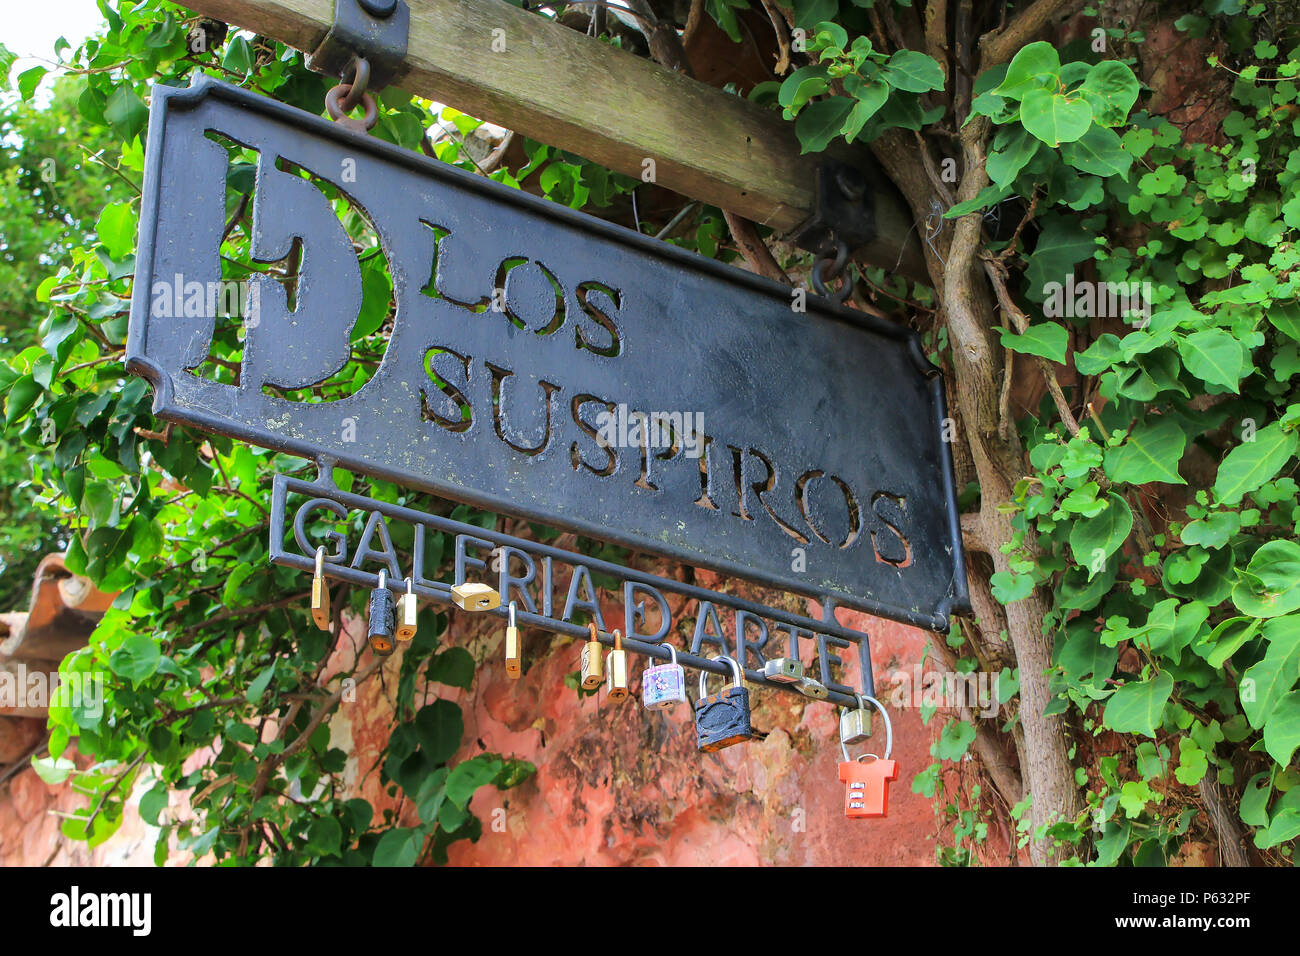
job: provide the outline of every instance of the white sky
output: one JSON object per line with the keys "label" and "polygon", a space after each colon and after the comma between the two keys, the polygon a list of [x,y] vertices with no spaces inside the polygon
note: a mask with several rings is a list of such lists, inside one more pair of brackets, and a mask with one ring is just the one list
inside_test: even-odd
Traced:
{"label": "white sky", "polygon": [[3,8],[0,12],[0,43],[19,56],[11,71],[11,80],[32,66],[40,65],[52,67],[55,40],[62,36],[75,48],[105,22],[94,0],[3,0]]}

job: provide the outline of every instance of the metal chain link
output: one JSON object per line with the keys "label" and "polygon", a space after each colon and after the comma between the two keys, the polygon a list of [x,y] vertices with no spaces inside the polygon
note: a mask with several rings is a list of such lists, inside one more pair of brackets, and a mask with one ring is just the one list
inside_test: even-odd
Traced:
{"label": "metal chain link", "polygon": [[[811,274],[811,282],[813,289],[818,295],[826,297],[838,305],[842,305],[847,301],[853,290],[853,280],[845,271],[849,253],[849,248],[843,240],[833,240],[821,248],[816,254]],[[840,286],[832,291],[827,284],[838,279],[842,279]]]}
{"label": "metal chain link", "polygon": [[[370,78],[370,64],[365,57],[353,57],[337,85],[326,94],[326,109],[331,119],[340,125],[359,132],[368,132],[376,125],[378,116],[377,105],[373,97],[367,91]],[[359,105],[364,107],[363,119],[355,119],[348,116]]]}

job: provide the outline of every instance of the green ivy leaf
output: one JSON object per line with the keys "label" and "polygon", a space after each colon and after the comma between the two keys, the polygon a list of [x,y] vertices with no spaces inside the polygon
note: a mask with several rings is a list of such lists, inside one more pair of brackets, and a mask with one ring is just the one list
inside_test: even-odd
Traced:
{"label": "green ivy leaf", "polygon": [[1237,393],[1242,370],[1242,350],[1235,337],[1223,329],[1207,329],[1182,338],[1179,342],[1179,350],[1186,369],[1207,383],[1221,385]]}
{"label": "green ivy leaf", "polygon": [[1124,811],[1127,818],[1132,819],[1138,817],[1144,811],[1154,795],[1147,781],[1127,781],[1121,788],[1119,802]]}
{"label": "green ivy leaf", "polygon": [[996,572],[991,576],[990,581],[993,593],[996,600],[1005,605],[1028,597],[1033,590],[1033,578],[1026,574],[1013,574],[1009,572]]}
{"label": "green ivy leaf", "polygon": [[873,82],[860,88],[856,95],[856,101],[843,124],[843,134],[847,142],[853,142],[868,121],[885,103],[889,94],[889,87],[881,82]]}
{"label": "green ivy leaf", "polygon": [[1267,542],[1254,553],[1244,573],[1238,572],[1239,578],[1232,591],[1232,601],[1242,613],[1259,618],[1270,618],[1290,613],[1300,607],[1300,545],[1293,541],[1280,539]]}
{"label": "green ivy leaf", "polygon": [[993,150],[987,158],[986,170],[993,183],[999,186],[1009,186],[1040,148],[1040,142],[1022,126],[1014,125],[1003,128],[994,139]]}
{"label": "green ivy leaf", "polygon": [[443,764],[449,761],[459,747],[464,731],[464,724],[460,708],[453,702],[439,699],[424,707],[417,714],[415,720],[415,731],[426,758],[435,765]]}
{"label": "green ivy leaf", "polygon": [[1183,736],[1179,741],[1179,764],[1175,772],[1176,779],[1185,786],[1195,786],[1202,780],[1208,770],[1208,760],[1204,751],[1191,739]]}
{"label": "green ivy leaf", "polygon": [[1018,353],[1037,355],[1059,364],[1064,364],[1068,342],[1068,331],[1063,325],[1048,321],[1038,323],[1028,326],[1023,334],[1018,334],[1004,328],[999,330],[1002,346]]}
{"label": "green ivy leaf", "polygon": [[1266,830],[1258,832],[1255,837],[1256,846],[1262,849],[1270,848],[1300,837],[1300,787],[1294,787],[1279,799],[1274,809]]}
{"label": "green ivy leaf", "polygon": [[151,676],[158,668],[161,658],[161,652],[158,644],[150,634],[137,634],[127,637],[109,657],[109,668],[117,675],[131,681],[135,685]]}
{"label": "green ivy leaf", "polygon": [[1061,147],[1061,157],[1070,165],[1084,172],[1104,177],[1118,176],[1126,180],[1134,158],[1122,149],[1120,139],[1115,132],[1102,126],[1094,125],[1078,141],[1065,143]]}
{"label": "green ivy leaf", "polygon": [[1178,474],[1177,465],[1181,460],[1187,439],[1178,421],[1163,416],[1153,424],[1137,426],[1122,445],[1107,450],[1105,457],[1105,470],[1112,481],[1136,484],[1157,481],[1173,484],[1186,484],[1185,480]]}
{"label": "green ivy leaf", "polygon": [[1116,60],[1105,60],[1091,67],[1078,92],[1089,104],[1096,122],[1104,127],[1115,127],[1124,123],[1139,94],[1139,82],[1128,65]]}
{"label": "green ivy leaf", "polygon": [[147,107],[135,92],[129,82],[122,82],[108,97],[103,109],[103,119],[111,125],[115,134],[125,141],[130,141],[142,130],[148,114]]}
{"label": "green ivy leaf", "polygon": [[49,71],[43,66],[35,66],[18,75],[17,88],[24,102],[30,100],[34,94],[41,80]]}
{"label": "green ivy leaf", "polygon": [[448,775],[445,787],[447,799],[462,809],[466,808],[475,791],[481,786],[491,783],[502,769],[503,765],[501,760],[492,755],[481,754],[454,766]]}
{"label": "green ivy leaf", "polygon": [[1011,61],[1002,82],[990,92],[1005,99],[1020,100],[1029,92],[1044,89],[1059,78],[1061,67],[1059,53],[1054,45],[1045,41],[1037,41],[1022,48]]}
{"label": "green ivy leaf", "polygon": [[1284,695],[1293,689],[1300,676],[1300,616],[1290,615],[1267,620],[1261,629],[1268,644],[1264,658],[1243,672],[1238,688],[1243,710],[1251,726],[1258,729],[1263,727]]}
{"label": "green ivy leaf", "polygon": [[1220,464],[1214,486],[1215,498],[1224,504],[1233,505],[1239,503],[1244,495],[1256,490],[1276,476],[1281,469],[1297,452],[1300,443],[1296,431],[1284,431],[1280,423],[1275,422],[1257,431],[1253,441],[1242,443],[1228,453]]}
{"label": "green ivy leaf", "polygon": [[962,721],[949,721],[943,729],[935,746],[934,755],[941,760],[957,761],[963,757],[976,736],[976,729],[972,724]]}
{"label": "green ivy leaf", "polygon": [[1106,497],[1107,507],[1092,518],[1079,517],[1072,523],[1069,535],[1069,543],[1076,562],[1089,568],[1089,580],[1097,573],[1105,570],[1106,561],[1126,540],[1133,526],[1133,515],[1127,502],[1122,496],[1110,491]]}
{"label": "green ivy leaf", "polygon": [[944,86],[944,76],[942,68],[933,58],[921,52],[910,50],[900,50],[892,55],[882,72],[883,78],[893,87],[910,92],[921,93],[933,90],[941,90]]}
{"label": "green ivy leaf", "polygon": [[426,839],[419,829],[398,827],[386,831],[380,838],[375,848],[371,863],[377,867],[412,867],[416,862]]}
{"label": "green ivy leaf", "polygon": [[1127,683],[1113,694],[1106,704],[1102,721],[1106,727],[1118,732],[1140,734],[1154,739],[1166,704],[1173,691],[1173,678],[1168,672],[1162,672],[1147,680]]}
{"label": "green ivy leaf", "polygon": [[475,664],[473,656],[463,647],[450,647],[432,657],[426,671],[426,678],[431,681],[468,690],[473,682],[475,674]]}
{"label": "green ivy leaf", "polygon": [[1087,132],[1092,123],[1092,109],[1084,99],[1073,99],[1046,89],[1039,89],[1026,92],[1021,105],[1021,122],[1027,130],[1039,139],[1053,147],[1078,140]]}
{"label": "green ivy leaf", "polygon": [[1293,691],[1281,699],[1265,724],[1263,737],[1266,752],[1281,766],[1287,766],[1300,742],[1300,691]]}
{"label": "green ivy leaf", "polygon": [[855,105],[855,101],[847,97],[836,96],[810,103],[800,112],[795,129],[801,144],[801,153],[819,152],[825,150],[831,140],[842,132],[850,113]]}

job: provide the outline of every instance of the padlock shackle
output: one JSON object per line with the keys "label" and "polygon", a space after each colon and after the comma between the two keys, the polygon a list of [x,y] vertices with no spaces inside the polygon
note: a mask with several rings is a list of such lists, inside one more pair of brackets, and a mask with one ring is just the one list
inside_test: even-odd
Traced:
{"label": "padlock shackle", "polygon": [[408,595],[414,593],[413,588],[413,577],[408,575],[405,582],[406,584],[406,592]]}
{"label": "padlock shackle", "polygon": [[512,600],[509,602],[508,609],[508,621],[510,627],[516,627],[516,602]]}
{"label": "padlock shackle", "polygon": [[[866,695],[855,694],[861,706],[865,706],[866,701],[872,704],[875,710],[880,713],[885,723],[886,733],[886,745],[884,757],[879,759],[889,759],[892,752],[892,725],[887,712],[877,699]],[[840,744],[844,760],[847,762],[852,760],[848,753],[847,745],[841,739]],[[867,753],[861,756],[868,756]]]}
{"label": "padlock shackle", "polygon": [[385,569],[381,568],[378,573],[378,589],[387,589],[387,575]]}
{"label": "padlock shackle", "polygon": [[599,642],[599,632],[595,623],[590,621],[588,625],[589,633],[589,642]]}
{"label": "padlock shackle", "polygon": [[622,636],[620,630],[616,628],[613,631],[614,644],[613,645],[614,650],[618,651],[622,651]]}
{"label": "padlock shackle", "polygon": [[316,551],[315,558],[315,577],[323,577],[323,573],[325,554],[325,545],[319,545]]}
{"label": "padlock shackle", "polygon": [[[736,661],[728,655],[717,655],[710,659],[714,661],[724,661],[729,663],[733,672],[734,686],[738,688],[743,687],[743,675]],[[701,669],[698,688],[700,698],[707,697],[707,671]],[[676,659],[674,653],[674,664]]]}

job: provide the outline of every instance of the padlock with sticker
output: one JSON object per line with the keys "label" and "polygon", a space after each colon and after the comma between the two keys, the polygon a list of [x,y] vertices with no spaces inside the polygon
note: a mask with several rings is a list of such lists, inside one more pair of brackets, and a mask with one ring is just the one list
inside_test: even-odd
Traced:
{"label": "padlock with sticker", "polygon": [[685,675],[682,667],[677,661],[676,648],[670,644],[664,644],[670,650],[671,662],[650,664],[644,668],[642,676],[642,703],[646,709],[667,709],[686,701]]}

